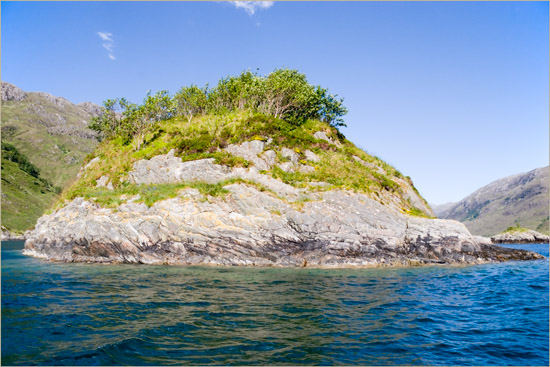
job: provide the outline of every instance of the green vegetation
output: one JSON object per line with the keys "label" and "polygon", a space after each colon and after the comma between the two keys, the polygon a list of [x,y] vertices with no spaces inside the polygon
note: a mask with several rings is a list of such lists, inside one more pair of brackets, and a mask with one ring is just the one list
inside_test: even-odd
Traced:
{"label": "green vegetation", "polygon": [[23,101],[2,101],[1,117],[2,121],[2,140],[16,147],[40,172],[40,176],[56,186],[64,188],[76,176],[86,155],[93,151],[98,144],[93,132],[88,129],[85,123],[89,116],[81,107],[69,103],[58,105],[40,93],[29,92]]}
{"label": "green vegetation", "polygon": [[322,121],[334,127],[345,126],[341,117],[347,113],[342,100],[331,94],[325,88],[310,85],[304,75],[295,70],[278,69],[266,76],[260,76],[249,71],[243,72],[238,76],[222,78],[214,88],[200,88],[194,85],[182,87],[175,96],[170,97],[167,91],[161,91],[153,95],[148,94],[142,105],[130,104],[125,98],[109,99],[104,102],[103,115],[91,119],[90,128],[98,132],[100,139],[111,139],[119,137],[127,142],[132,141],[136,150],[140,150],[144,142],[145,135],[159,123],[175,117],[187,119],[188,124],[196,116],[211,114],[223,115],[230,111],[248,110],[283,120],[290,125],[299,126],[311,119]]}
{"label": "green vegetation", "polygon": [[[96,198],[99,204],[107,206],[116,206],[117,200],[125,201],[123,195],[139,194],[148,205],[163,198],[174,197],[182,187],[195,187],[188,183],[177,185],[164,185],[158,189],[159,194],[149,199],[140,187],[128,184],[128,172],[132,170],[134,162],[167,153],[173,148],[176,155],[186,161],[213,157],[216,163],[232,167],[250,167],[252,163],[223,151],[230,144],[239,144],[245,141],[255,140],[272,141],[264,148],[279,152],[284,147],[294,150],[302,163],[306,161],[305,150],[311,150],[320,157],[320,163],[307,162],[316,169],[309,173],[296,172],[292,173],[286,172],[275,166],[270,170],[262,172],[296,187],[307,187],[308,183],[327,182],[333,185],[329,187],[310,187],[311,190],[327,190],[335,188],[345,189],[369,194],[376,193],[374,198],[383,202],[390,196],[400,196],[403,190],[402,185],[410,185],[399,172],[378,158],[369,155],[339,135],[337,129],[324,122],[317,120],[308,120],[300,125],[294,125],[283,120],[254,111],[245,109],[228,112],[224,114],[213,113],[194,116],[190,121],[185,117],[174,117],[156,125],[144,136],[141,149],[136,151],[133,144],[122,137],[117,137],[102,141],[96,151],[85,159],[85,164],[95,157],[100,157],[99,162],[91,165],[79,179],[62,194],[62,201],[70,200],[78,196],[89,198]],[[96,188],[97,180],[104,175],[108,176],[115,189],[114,191]],[[340,142],[340,146],[312,137],[316,131],[323,131],[333,139]],[[422,211],[413,208],[409,201],[402,200],[403,206],[412,215],[423,215]],[[257,186],[260,191],[267,190],[257,183],[240,180],[232,180],[220,184],[224,186],[235,181]],[[353,159],[354,155],[377,168],[376,170],[365,166]],[[278,153],[279,162],[286,160]],[[382,167],[384,174],[377,172]]]}
{"label": "green vegetation", "polygon": [[[338,126],[345,126],[341,117],[347,113],[341,101],[321,87],[309,85],[305,76],[294,70],[278,69],[264,77],[247,71],[233,77],[222,78],[214,88],[191,86],[184,87],[171,98],[166,91],[147,95],[141,106],[129,103],[123,98],[104,101],[103,115],[92,119],[91,128],[97,131],[102,141],[94,153],[85,158],[85,164],[96,156],[100,160],[89,167],[77,181],[62,194],[61,202],[80,196],[94,200],[102,205],[115,207],[129,196],[138,194],[148,206],[158,200],[176,196],[179,190],[185,187],[195,187],[214,196],[224,193],[223,186],[235,181],[226,182],[213,186],[194,186],[203,184],[182,183],[178,184],[137,186],[130,184],[128,175],[136,161],[167,153],[171,150],[184,161],[211,158],[217,163],[232,167],[249,167],[253,163],[223,151],[229,145],[253,140],[270,141],[264,150],[275,150],[279,163],[288,160],[280,154],[282,147],[293,149],[301,163],[315,168],[309,172],[286,172],[277,166],[262,172],[296,187],[308,187],[313,190],[345,189],[368,194],[383,203],[393,201],[392,196],[400,198],[404,212],[414,215],[424,215],[401,196],[409,184],[395,168],[357,148],[338,131]],[[96,187],[98,178],[108,176],[114,191]],[[307,162],[305,150],[313,151],[320,159],[318,163]],[[316,139],[313,134],[322,130],[334,143]],[[315,187],[309,183],[328,182],[331,187]],[[262,191],[267,190],[257,183],[241,181],[255,186]],[[357,162],[353,156],[361,158],[367,165]]]}
{"label": "green vegetation", "polygon": [[411,208],[407,210],[404,210],[405,213],[412,216],[415,216],[427,218],[433,218],[433,217],[428,215],[421,210],[413,206],[411,206]]}
{"label": "green vegetation", "polygon": [[508,227],[503,233],[524,232],[529,231],[530,229],[522,227],[519,223],[517,223],[515,224],[517,225]]}
{"label": "green vegetation", "polygon": [[1,117],[2,121],[2,224],[11,231],[21,231],[32,228],[36,221],[43,213],[59,196],[61,189],[67,186],[70,181],[75,179],[85,156],[94,150],[98,143],[94,132],[88,129],[86,123],[91,115],[84,107],[72,104],[65,100],[41,93],[28,92],[22,101],[2,101]]}
{"label": "green vegetation", "polygon": [[40,177],[39,170],[28,161],[27,157],[19,152],[13,145],[3,142],[2,143],[1,175],[2,183],[2,206],[1,210],[2,220],[2,225],[12,231],[21,233],[33,226],[46,209],[52,205],[59,193],[59,188],[55,187],[45,179]]}
{"label": "green vegetation", "polygon": [[549,216],[546,216],[536,228],[536,232],[537,231],[544,234],[549,234]]}
{"label": "green vegetation", "polygon": [[110,190],[103,188],[89,188],[81,192],[73,191],[75,197],[80,196],[86,199],[90,199],[95,202],[104,207],[115,208],[133,196],[138,195],[141,197],[135,202],[142,202],[151,207],[155,202],[171,198],[176,197],[181,189],[188,188],[193,188],[198,189],[200,193],[206,196],[220,196],[230,192],[222,187],[228,183],[222,182],[215,184],[211,184],[200,182],[190,182],[188,183],[162,184],[152,185],[124,185],[114,190]]}
{"label": "green vegetation", "polygon": [[33,177],[38,178],[40,174],[39,169],[29,162],[26,156],[22,155],[13,145],[2,141],[1,143],[2,157],[15,163],[17,163],[20,169]]}

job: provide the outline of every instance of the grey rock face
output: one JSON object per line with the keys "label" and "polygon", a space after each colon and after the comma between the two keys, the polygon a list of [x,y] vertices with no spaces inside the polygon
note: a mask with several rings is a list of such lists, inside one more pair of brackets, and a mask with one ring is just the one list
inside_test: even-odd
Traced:
{"label": "grey rock face", "polygon": [[313,167],[308,165],[300,164],[298,167],[298,171],[302,173],[311,173],[315,171],[315,167]]}
{"label": "grey rock face", "polygon": [[263,156],[262,156],[267,165],[271,168],[272,167],[276,164],[276,152],[272,150],[268,150],[263,153]]}
{"label": "grey rock face", "polygon": [[341,144],[338,140],[334,140],[328,137],[325,132],[321,131],[315,132],[313,136],[317,139],[326,141],[337,146],[341,146]]}
{"label": "grey rock face", "polygon": [[279,168],[285,172],[294,172],[295,170],[294,168],[295,166],[296,165],[291,162],[283,162],[278,165]]}
{"label": "grey rock face", "polygon": [[97,181],[96,187],[104,187],[110,190],[112,190],[114,189],[112,184],[110,181],[109,177],[104,175],[105,176],[101,176]]}
{"label": "grey rock face", "polygon": [[96,163],[99,162],[100,158],[99,157],[95,157],[83,167],[82,166],[77,176],[78,177],[79,177],[88,169]]}
{"label": "grey rock face", "polygon": [[18,234],[10,232],[6,227],[2,226],[1,229],[1,241],[8,241],[25,240],[25,236],[21,234]]}
{"label": "grey rock face", "polygon": [[222,181],[234,178],[239,178],[255,182],[262,185],[268,189],[291,201],[296,200],[300,195],[300,190],[264,174],[260,174],[256,167],[251,167],[247,169],[239,167],[231,169],[228,167],[216,164],[212,158],[184,162],[178,157],[174,157],[174,150],[164,155],[159,155],[154,157],[149,160],[141,160],[134,163],[133,170],[128,175],[130,182],[138,184],[152,184],[186,182],[204,182],[214,184]]}
{"label": "grey rock face", "polygon": [[42,92],[33,92],[39,95],[48,101],[59,107],[64,108],[68,107],[72,105],[72,103],[66,99],[62,97],[60,97],[54,96],[48,93]]}
{"label": "grey rock face", "polygon": [[140,184],[149,184],[170,183],[184,181],[201,181],[209,183],[216,183],[230,177],[230,170],[226,167],[219,165],[213,163],[214,159],[210,158],[193,161],[182,162],[181,158],[174,156],[174,150],[164,155],[159,155],[154,157],[149,160],[141,160],[135,163],[132,170],[128,175],[131,183]]}
{"label": "grey rock face", "polygon": [[266,170],[270,168],[274,164],[270,164],[274,159],[271,152],[262,158],[259,157],[259,154],[262,153],[266,144],[264,142],[255,140],[248,142],[244,142],[239,145],[232,144],[227,147],[224,150],[236,156],[238,156],[250,161],[260,170]]}
{"label": "grey rock face", "polygon": [[[159,264],[194,264],[327,267],[478,263],[516,259],[538,259],[540,255],[524,251],[498,248],[472,236],[463,224],[455,221],[418,218],[401,214],[398,204],[385,206],[365,195],[339,190],[316,192],[295,188],[259,171],[257,165],[249,168],[220,166],[210,159],[183,162],[172,152],[136,162],[128,177],[134,183],[152,184],[195,181],[218,183],[231,178],[240,178],[249,183],[225,184],[229,194],[218,197],[203,196],[198,190],[190,188],[182,189],[177,197],[157,202],[150,207],[138,202],[139,196],[129,198],[115,210],[103,208],[82,198],[75,199],[64,207],[39,219],[34,231],[27,235],[25,254],[58,261],[113,262]],[[242,144],[229,149],[236,154],[253,155],[275,160],[275,151],[263,152],[264,142]],[[315,168],[291,162],[285,162],[294,169]],[[103,176],[98,181],[98,186],[109,186],[109,177]],[[84,169],[89,169],[96,161],[92,160]]]}
{"label": "grey rock face", "polygon": [[24,99],[26,95],[24,91],[17,87],[11,84],[6,82],[2,82],[1,85],[1,100],[4,101],[20,101]]}
{"label": "grey rock face", "polygon": [[532,230],[522,232],[502,233],[491,237],[492,242],[495,243],[549,243],[550,237],[548,236]]}
{"label": "grey rock face", "polygon": [[476,241],[481,244],[486,245],[491,245],[493,243],[491,239],[492,238],[489,238],[481,236],[473,236]]}
{"label": "grey rock face", "polygon": [[306,150],[305,153],[306,159],[308,160],[316,163],[320,161],[320,158],[313,152],[309,150]]}
{"label": "grey rock face", "polygon": [[290,159],[290,160],[293,164],[297,164],[298,162],[298,155],[292,150],[288,148],[285,147],[281,149],[281,155],[286,158]]}
{"label": "grey rock face", "polygon": [[393,211],[364,195],[335,190],[322,193],[299,206],[245,184],[232,184],[225,187],[231,192],[225,197],[203,197],[196,189],[183,189],[178,197],[158,202],[149,208],[133,199],[122,205],[116,211],[102,208],[79,197],[63,208],[39,220],[34,231],[28,235],[25,247],[25,254],[59,261],[114,262],[158,264],[200,264],[278,266],[313,266],[328,267],[476,263],[499,261],[505,259],[536,259],[542,256],[524,251],[503,249],[480,244],[460,222],[445,220],[433,220],[409,217]]}
{"label": "grey rock face", "polygon": [[83,102],[77,105],[78,106],[83,108],[89,115],[94,116],[100,116],[102,113],[102,108],[99,106],[91,102]]}

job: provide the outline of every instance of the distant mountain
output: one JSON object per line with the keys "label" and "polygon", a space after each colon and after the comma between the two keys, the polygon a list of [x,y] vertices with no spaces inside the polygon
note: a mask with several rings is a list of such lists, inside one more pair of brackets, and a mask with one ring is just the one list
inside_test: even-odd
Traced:
{"label": "distant mountain", "polygon": [[495,181],[481,188],[459,202],[440,205],[431,205],[434,212],[439,218],[454,219],[464,223],[473,234],[487,236],[495,235],[519,223],[521,226],[547,234],[549,233],[549,170],[548,166],[524,173],[511,176]]}
{"label": "distant mountain", "polygon": [[[1,92],[2,106],[1,114],[2,122],[1,129],[3,146],[2,151],[2,225],[11,230],[22,231],[33,226],[38,217],[54,202],[62,188],[75,178],[86,155],[93,151],[97,144],[95,133],[87,128],[89,119],[101,112],[100,106],[87,102],[76,105],[63,98],[40,92],[26,92],[9,83],[2,82]],[[34,176],[23,170],[14,161],[5,158],[4,142],[8,146],[13,146],[18,156],[24,157],[39,173]]]}

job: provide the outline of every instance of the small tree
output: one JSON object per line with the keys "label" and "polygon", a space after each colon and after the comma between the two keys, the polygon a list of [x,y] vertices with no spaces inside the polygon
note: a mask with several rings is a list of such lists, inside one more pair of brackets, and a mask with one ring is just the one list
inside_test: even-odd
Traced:
{"label": "small tree", "polygon": [[327,90],[318,86],[316,90],[318,110],[318,118],[322,121],[326,122],[333,126],[337,128],[341,126],[347,126],[342,118],[348,111],[343,105],[343,99],[336,99],[337,95],[328,94]]}
{"label": "small tree", "polygon": [[136,150],[140,150],[147,132],[158,122],[172,118],[174,115],[174,109],[172,101],[167,91],[160,91],[153,95],[148,93],[142,105],[138,105],[125,102],[124,107],[125,107],[123,123],[125,132],[130,136],[134,137],[137,146]]}
{"label": "small tree", "polygon": [[159,91],[153,95],[149,92],[143,104],[145,114],[150,124],[157,122],[166,120],[172,118],[174,115],[174,105],[168,91]]}
{"label": "small tree", "polygon": [[174,97],[175,110],[177,115],[181,116],[185,116],[188,120],[189,123],[195,115],[206,113],[208,100],[208,86],[206,86],[202,89],[195,85],[191,85],[190,87],[182,87],[178,93]]}
{"label": "small tree", "polygon": [[91,129],[98,132],[98,140],[113,138],[119,134],[121,126],[121,115],[120,111],[127,102],[124,98],[121,99],[118,98],[114,99],[108,99],[103,102],[102,114],[96,117],[92,117],[88,126]]}
{"label": "small tree", "polygon": [[281,118],[293,124],[299,124],[305,121],[307,118],[314,117],[315,93],[314,87],[309,84],[304,74],[299,73],[297,70],[283,69],[278,69],[268,75],[266,80],[263,103],[259,107],[260,111],[264,113],[273,115],[277,118]]}

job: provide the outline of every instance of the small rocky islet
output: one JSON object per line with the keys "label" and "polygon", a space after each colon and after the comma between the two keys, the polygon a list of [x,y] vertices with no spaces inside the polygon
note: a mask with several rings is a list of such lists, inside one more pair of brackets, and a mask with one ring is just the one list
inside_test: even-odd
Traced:
{"label": "small rocky islet", "polygon": [[381,160],[359,149],[338,131],[337,125],[324,118],[309,118],[297,124],[242,104],[239,108],[223,113],[204,113],[193,116],[169,116],[153,125],[138,137],[123,139],[117,136],[106,139],[87,158],[75,182],[63,192],[62,198],[52,212],[41,217],[32,231],[27,234],[24,253],[54,261],[76,262],[190,265],[221,265],[298,267],[309,266],[330,268],[425,265],[432,264],[474,264],[512,260],[528,260],[545,258],[535,252],[498,247],[488,239],[472,235],[462,223],[452,220],[435,219],[429,206],[414,187],[412,180]]}
{"label": "small rocky islet", "polygon": [[[251,167],[230,167],[214,163],[212,158],[186,161],[174,156],[174,150],[147,160],[137,160],[128,174],[129,183],[148,185],[196,182],[212,184],[225,183],[226,196],[210,196],[193,187],[182,187],[176,197],[156,202],[150,207],[139,201],[140,195],[123,197],[124,202],[114,208],[105,208],[91,200],[77,197],[58,210],[39,219],[35,230],[28,235],[25,253],[57,261],[115,263],[248,265],[269,266],[313,266],[328,267],[479,263],[517,259],[535,259],[541,256],[526,251],[507,249],[488,244],[484,239],[470,234],[464,225],[456,221],[426,218],[404,214],[395,197],[383,204],[366,194],[340,189],[331,189],[331,184],[324,182],[309,182],[304,187],[296,188],[258,170],[256,166],[269,169],[279,163],[289,170],[304,171],[319,158],[308,150],[311,161],[299,163],[296,152],[287,148],[280,149],[289,155],[289,162],[277,163],[277,153],[262,141],[256,140],[225,148],[239,157],[248,158],[257,164]],[[97,186],[112,190],[107,174],[97,179]],[[90,165],[100,164],[97,157]],[[417,196],[412,199],[420,203],[422,199]],[[326,133],[316,135],[325,138]]]}
{"label": "small rocky islet", "polygon": [[525,229],[514,231],[512,227],[512,230],[506,231],[491,237],[492,243],[499,244],[522,244],[545,243],[549,243],[550,237],[533,230]]}

